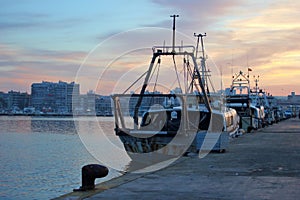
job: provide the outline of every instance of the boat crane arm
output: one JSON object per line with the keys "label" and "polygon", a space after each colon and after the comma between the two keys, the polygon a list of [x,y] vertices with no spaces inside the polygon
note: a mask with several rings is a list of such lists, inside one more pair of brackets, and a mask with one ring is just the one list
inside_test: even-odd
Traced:
{"label": "boat crane arm", "polygon": [[170,55],[174,56],[179,55],[187,55],[191,57],[193,61],[193,63],[195,67],[198,78],[199,84],[202,91],[205,105],[209,112],[212,112],[208,97],[206,92],[205,87],[202,81],[201,77],[194,53],[184,52],[177,52],[179,53],[171,52],[164,52],[158,51],[153,53],[153,56],[142,87],[139,97],[135,106],[133,120],[134,118],[134,124],[136,127],[134,128],[137,128],[138,124],[138,115],[139,109],[141,105],[143,97],[149,82],[150,76],[152,72],[156,58],[159,56],[163,56],[163,55],[167,56]]}
{"label": "boat crane arm", "polygon": [[158,53],[154,53],[148,70],[147,73],[146,77],[145,78],[144,83],[140,92],[140,95],[137,101],[137,104],[135,105],[134,114],[133,119],[134,117],[134,125],[136,129],[138,125],[138,115],[139,107],[140,107],[142,102],[143,96],[147,87],[152,70],[157,56],[159,56],[159,54]]}
{"label": "boat crane arm", "polygon": [[205,87],[202,81],[198,66],[196,60],[196,59],[193,54],[190,54],[190,55],[192,58],[194,64],[198,79],[199,84],[203,94],[204,100],[204,104],[205,102],[206,107],[211,114],[212,111],[208,98],[205,88]]}

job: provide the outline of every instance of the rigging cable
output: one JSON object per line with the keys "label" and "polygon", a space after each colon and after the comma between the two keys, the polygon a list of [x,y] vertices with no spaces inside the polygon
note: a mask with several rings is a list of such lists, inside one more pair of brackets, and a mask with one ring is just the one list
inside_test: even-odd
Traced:
{"label": "rigging cable", "polygon": [[153,72],[152,70],[152,74],[151,74],[148,82],[150,83],[155,72],[158,66],[159,64],[160,66],[160,59],[159,57],[158,61],[155,66]]}
{"label": "rigging cable", "polygon": [[[156,77],[153,89],[153,93],[155,92],[158,78],[159,74],[159,70],[161,61],[160,55],[158,59],[158,60],[152,73],[150,77],[149,82],[150,82],[157,68],[157,70]],[[154,101],[154,96],[152,96],[150,100],[150,106],[153,105]]]}
{"label": "rigging cable", "polygon": [[[175,84],[177,81],[177,79],[175,79],[170,86],[171,89]],[[179,76],[180,74],[181,76],[184,71],[184,69],[183,69],[179,72]]]}
{"label": "rigging cable", "polygon": [[200,90],[199,86],[196,82],[196,80],[195,80],[197,75],[196,74],[196,70],[194,66],[194,69],[191,68],[189,60],[187,62],[187,68],[190,76],[192,80],[191,80],[189,88],[190,92],[193,93],[194,85],[195,87],[195,88],[199,94],[201,93]]}
{"label": "rigging cable", "polygon": [[179,87],[181,90],[182,92],[182,89],[179,78],[178,71],[176,65],[175,59],[175,55],[173,55],[173,61],[176,74]]}
{"label": "rigging cable", "polygon": [[[152,74],[151,77],[152,79],[152,75],[153,76],[156,69],[157,69],[156,78],[154,84],[153,90],[153,94],[155,94],[154,93],[156,89],[158,79],[160,66],[161,60],[160,56],[159,55],[158,61]],[[152,96],[151,100],[150,101],[150,106],[154,104],[154,96]]]}
{"label": "rigging cable", "polygon": [[147,71],[143,73],[140,77],[127,88],[123,93],[124,94],[134,85],[144,76],[148,73],[148,69]]}
{"label": "rigging cable", "polygon": [[184,81],[185,93],[188,93],[188,85],[187,87],[188,84],[188,80],[187,71],[186,67],[187,69],[186,60],[185,56],[184,56],[183,60],[184,66],[183,64],[184,76]]}

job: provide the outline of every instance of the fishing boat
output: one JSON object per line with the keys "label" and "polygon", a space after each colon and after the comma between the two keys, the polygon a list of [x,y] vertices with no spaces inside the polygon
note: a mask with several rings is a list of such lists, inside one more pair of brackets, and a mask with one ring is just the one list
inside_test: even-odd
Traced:
{"label": "fishing boat", "polygon": [[268,93],[267,97],[270,107],[273,111],[274,115],[274,122],[277,123],[282,120],[283,120],[283,113],[282,108],[278,103],[278,99],[273,96],[269,94]]}
{"label": "fishing boat", "polygon": [[[227,147],[230,134],[235,134],[238,130],[239,120],[236,111],[223,105],[222,99],[218,98],[216,94],[208,90],[209,77],[205,62],[206,58],[204,50],[203,39],[207,34],[194,34],[197,39],[197,43],[196,47],[192,45],[175,46],[175,19],[179,15],[173,15],[173,42],[171,46],[154,46],[152,49],[152,58],[149,66],[147,70],[138,80],[144,77],[144,81],[139,93],[131,93],[113,94],[112,98],[114,102],[115,132],[122,142],[128,155],[135,161],[142,163],[148,163],[136,168],[143,167],[172,158],[176,158],[190,152],[209,151],[211,150],[224,151]],[[174,78],[181,88],[171,89],[165,93],[156,91],[155,88],[159,75],[160,63],[171,58],[175,73]],[[182,62],[182,67],[180,74],[177,60],[178,56]],[[150,84],[154,88],[151,93]],[[184,83],[179,83],[181,79]],[[138,81],[135,81],[131,87]],[[202,53],[202,56],[197,54]]]}
{"label": "fishing boat", "polygon": [[253,129],[257,129],[262,127],[263,125],[265,115],[264,113],[264,109],[263,105],[261,105],[259,96],[251,92],[250,87],[249,73],[247,75],[241,71],[233,76],[232,84],[229,92],[226,97],[227,106],[236,110],[240,118],[239,126],[245,131],[249,132]]}
{"label": "fishing boat", "polygon": [[275,121],[275,111],[271,105],[271,98],[268,98],[268,97],[265,91],[262,90],[264,89],[260,89],[258,85],[259,81],[259,76],[256,76],[258,77],[254,80],[255,82],[255,86],[252,91],[251,89],[250,92],[251,92],[250,97],[252,101],[252,104],[256,106],[257,107],[262,107],[264,110],[264,114],[262,124],[263,127],[267,125],[272,125]]}

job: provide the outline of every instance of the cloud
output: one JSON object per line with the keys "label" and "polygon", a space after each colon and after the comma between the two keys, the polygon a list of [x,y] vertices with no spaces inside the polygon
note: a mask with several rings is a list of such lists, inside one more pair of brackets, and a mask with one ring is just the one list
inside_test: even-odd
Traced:
{"label": "cloud", "polygon": [[[1,33],[6,33],[6,37],[19,32],[19,30],[25,31],[30,34],[26,36],[16,34],[17,40],[21,42],[25,37],[29,40],[23,46],[15,42],[0,44],[0,64],[1,90],[4,86],[3,80],[7,77],[11,77],[11,84],[18,82],[16,77],[37,80],[72,80],[76,74],[78,68],[87,54],[79,44],[86,45],[86,40],[77,42],[78,38],[85,38],[90,35],[91,42],[99,41],[101,48],[88,56],[85,65],[85,71],[80,71],[81,75],[82,87],[86,89],[98,88],[97,83],[90,84],[97,81],[103,71],[111,63],[115,64],[109,74],[105,77],[106,81],[105,88],[112,84],[111,80],[115,80],[136,66],[148,65],[151,58],[151,51],[139,54],[135,53],[136,59],[127,55],[140,48],[150,48],[154,45],[171,45],[171,37],[172,19],[168,16],[175,13],[180,15],[176,22],[177,30],[177,45],[183,40],[185,44],[195,44],[196,38],[193,37],[193,33],[208,33],[205,39],[205,48],[211,62],[221,66],[226,87],[230,85],[232,71],[246,70],[248,64],[253,70],[252,74],[261,74],[262,87],[274,88],[274,82],[278,85],[286,88],[275,92],[287,91],[291,88],[287,85],[293,77],[293,86],[300,85],[299,76],[299,58],[300,48],[298,44],[300,37],[299,11],[300,3],[296,1],[286,0],[249,1],[241,0],[213,0],[207,1],[197,0],[183,1],[151,0],[156,12],[151,21],[140,20],[147,17],[152,13],[137,13],[126,16],[126,20],[107,26],[101,23],[105,30],[95,29],[91,33],[87,29],[100,24],[85,16],[75,15],[56,18],[51,14],[37,13],[0,13],[0,27]],[[125,27],[132,27],[141,26],[135,31],[122,30]],[[31,33],[40,39],[36,42],[30,40]],[[46,47],[45,40],[50,43],[55,40],[51,49]],[[72,46],[69,51],[55,49],[67,48],[67,44]],[[297,93],[300,93],[300,88],[295,88]],[[134,76],[125,75],[130,79]],[[35,43],[35,48],[29,45]],[[139,21],[137,16],[142,16]],[[104,15],[102,19],[108,19]],[[147,12],[147,8],[142,10]],[[85,23],[89,24],[81,27]],[[160,29],[166,31],[156,31]],[[78,45],[74,48],[74,43]]]}
{"label": "cloud", "polygon": [[1,31],[16,30],[14,29],[35,28],[40,27],[45,25],[45,21],[49,16],[45,14],[39,13],[27,13],[21,12],[23,13],[1,13],[0,16],[0,27]]}
{"label": "cloud", "polygon": [[[244,6],[246,1],[240,0],[221,0],[223,1],[215,0],[206,1],[198,0],[193,0],[185,1],[177,0],[173,1],[163,0],[151,0],[155,3],[165,8],[166,13],[173,14],[179,14],[180,16],[178,20],[178,27],[182,27],[182,29],[187,29],[188,32],[206,31],[207,28],[211,28],[216,24],[220,22],[220,19],[224,19],[228,13],[232,14],[238,11],[233,9]],[[159,25],[169,25],[163,27],[170,27],[170,20],[168,20]]]}
{"label": "cloud", "polygon": [[204,1],[194,0],[185,1],[177,0],[170,1],[166,0],[153,0],[151,1],[162,6],[166,8],[172,8],[176,9],[186,16],[190,17],[194,17],[217,16],[222,15],[226,12],[231,8],[237,5],[238,4],[239,5],[244,1],[232,0],[225,0],[221,1],[217,0]]}
{"label": "cloud", "polygon": [[77,18],[77,17],[62,19],[56,19],[52,16],[48,14],[38,13],[9,13],[3,14],[4,13],[0,14],[0,30],[4,32],[5,31],[20,30],[25,30],[29,31],[34,29],[35,30],[42,30],[46,28],[49,30],[65,29],[69,27],[79,26],[81,24],[87,23],[88,21],[87,19],[83,18]]}
{"label": "cloud", "polygon": [[[261,81],[264,87],[269,87],[277,80],[280,73],[283,82],[289,82],[289,77],[300,76],[298,69],[299,63],[299,46],[297,42],[300,38],[299,31],[300,24],[298,21],[300,13],[297,10],[300,6],[299,2],[289,1],[269,1],[262,3],[255,3],[247,1],[188,1],[176,1],[154,0],[152,2],[163,7],[167,14],[179,14],[180,16],[177,20],[177,31],[182,32],[190,37],[188,41],[195,45],[195,38],[193,38],[193,33],[198,31],[203,32],[207,32],[207,37],[205,37],[205,46],[210,60],[220,66],[222,66],[223,75],[225,76],[225,86],[230,87],[232,70],[237,73],[240,69],[246,71],[248,66],[254,69],[253,74],[260,74],[265,81]],[[167,44],[170,44],[171,35],[166,34],[166,37],[153,32],[152,37],[144,37],[143,35],[133,34],[132,37],[119,40],[115,44],[126,45],[131,45],[132,42],[137,43],[144,41],[152,41],[155,45],[156,40],[163,37]],[[171,19],[167,17],[155,23],[144,24],[143,26],[164,27],[171,31],[172,24]],[[186,45],[187,38],[184,41]]]}
{"label": "cloud", "polygon": [[[276,1],[258,8],[247,7],[248,11],[239,17],[235,13],[223,15],[230,20],[225,20],[220,28],[211,29],[208,33],[206,40],[206,46],[211,56],[217,64],[222,66],[223,74],[225,77],[225,85],[229,87],[231,80],[232,66],[235,73],[241,70],[245,71],[248,64],[253,69],[252,73],[261,75],[261,79],[266,81],[261,81],[261,87],[274,88],[274,84],[278,86],[289,88],[285,83],[289,83],[292,78],[294,83],[299,81],[295,78],[300,76],[300,72],[298,69],[300,62],[300,48],[297,42],[300,38],[299,31],[300,24],[297,20],[300,16],[297,10],[300,6],[299,2],[285,1]],[[279,95],[283,91],[288,91],[288,89],[277,90],[275,94]],[[296,87],[292,90],[296,90],[300,94],[300,88]],[[247,14],[252,11],[255,14]],[[294,86],[297,84],[293,83]]]}
{"label": "cloud", "polygon": [[[147,70],[153,54],[152,47],[156,45],[161,49],[165,46],[170,46],[171,42],[172,30],[158,27],[146,27],[142,28],[139,28],[126,31],[113,35],[103,41],[91,51],[78,73],[77,79],[84,88],[97,89],[97,92],[102,92],[113,91],[107,87],[107,82],[115,83],[122,79],[124,84],[118,85],[123,88],[123,91],[139,76]],[[185,45],[194,44],[194,38],[186,35],[178,31],[176,35],[177,43],[175,44],[180,45],[183,40]],[[89,81],[84,80],[88,75]],[[138,70],[136,74],[133,69]],[[170,47],[168,51],[172,51]],[[130,70],[131,74],[127,74]],[[102,83],[98,83],[99,80]]]}
{"label": "cloud", "polygon": [[[78,51],[71,52],[67,51],[54,51],[39,49],[23,49],[13,46],[4,44],[0,44],[0,79],[1,91],[6,91],[12,89],[29,91],[29,86],[30,88],[32,82],[40,82],[46,80],[57,82],[59,80],[68,81],[72,81],[75,79],[76,73],[82,61],[87,53]],[[14,88],[8,86],[12,86],[14,85],[19,87]]]}

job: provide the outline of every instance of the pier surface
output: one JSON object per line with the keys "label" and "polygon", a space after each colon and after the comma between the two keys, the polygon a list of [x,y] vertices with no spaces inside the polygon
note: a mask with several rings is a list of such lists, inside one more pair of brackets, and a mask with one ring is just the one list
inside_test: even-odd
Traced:
{"label": "pier surface", "polygon": [[175,163],[161,170],[150,173],[142,174],[129,173],[109,181],[97,185],[95,190],[87,192],[74,192],[58,198],[59,199],[87,199],[91,200],[100,199],[202,199],[299,199],[300,195],[300,120],[297,118],[293,118],[233,139],[231,141],[226,153],[211,153],[202,159],[200,159],[196,156],[192,157],[184,157],[180,159]]}

